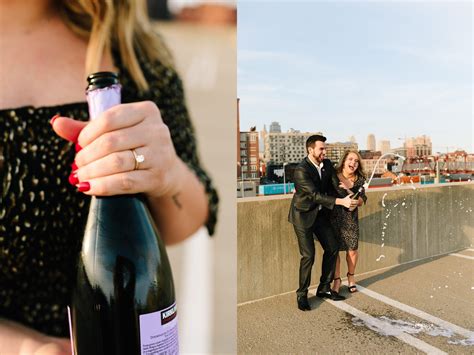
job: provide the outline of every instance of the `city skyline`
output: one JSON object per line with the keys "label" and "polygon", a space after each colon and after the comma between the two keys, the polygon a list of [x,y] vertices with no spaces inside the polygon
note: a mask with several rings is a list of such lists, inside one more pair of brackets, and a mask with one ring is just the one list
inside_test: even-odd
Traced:
{"label": "city skyline", "polygon": [[[418,136],[407,136],[402,139],[398,139],[393,145],[393,142],[389,140],[390,144],[390,149],[386,149],[389,151],[399,149],[403,149],[405,144],[407,143],[410,145],[412,141],[419,139],[426,136],[430,141],[432,143],[431,137],[425,134],[422,134]],[[379,150],[379,144],[384,141],[388,140],[384,137],[377,137],[375,134],[367,133],[365,137],[365,142],[367,142],[368,137],[372,135],[375,140],[375,149],[370,149],[367,144],[363,144],[356,139],[354,143],[357,143],[359,150],[370,150],[375,151]],[[307,131],[303,131],[293,127],[285,130],[278,122],[274,121],[279,127],[281,129],[281,133],[290,133],[292,130],[296,132],[305,133],[322,134],[326,136],[326,132],[317,131],[317,130],[309,132]],[[346,139],[335,141],[337,140],[331,140],[327,137],[328,138],[327,143],[347,143],[352,141],[351,138],[355,138],[353,134]],[[432,144],[433,150],[433,154],[439,153],[443,154],[456,151],[458,149],[446,150],[437,150],[436,144]],[[270,132],[270,124],[264,124],[264,127],[260,128],[257,126],[252,126],[256,128],[256,130],[260,136],[263,129],[265,127],[267,132]],[[247,132],[250,130],[243,127],[239,127],[241,132]],[[260,149],[264,149],[263,146],[263,140],[261,140],[259,145]],[[465,151],[468,153],[472,153],[473,152]]]}
{"label": "city skyline", "polygon": [[[405,138],[429,135],[433,141],[433,152],[446,152],[461,149],[470,153],[474,152],[472,116],[472,5],[468,2],[447,3],[437,2],[424,2],[374,1],[370,2],[346,1],[347,2],[275,3],[270,7],[258,2],[239,2],[238,79],[238,95],[240,99],[241,129],[246,130],[255,125],[259,130],[273,121],[280,122],[283,133],[292,128],[302,132],[322,131],[331,142],[343,142],[354,136],[361,149],[366,149],[367,134],[373,133],[377,140],[390,140],[392,148],[401,147]],[[284,22],[286,31],[276,31]]]}

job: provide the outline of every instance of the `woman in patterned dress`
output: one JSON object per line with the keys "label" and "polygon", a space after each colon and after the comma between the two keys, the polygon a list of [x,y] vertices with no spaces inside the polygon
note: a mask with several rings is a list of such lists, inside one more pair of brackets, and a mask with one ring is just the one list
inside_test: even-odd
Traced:
{"label": "woman in patterned dress", "polygon": [[[359,222],[358,221],[358,207],[350,211],[342,206],[335,206],[331,218],[332,223],[340,240],[340,251],[346,251],[346,258],[348,270],[347,276],[349,293],[357,292],[354,275],[358,257]],[[361,156],[357,150],[347,150],[343,155],[336,169],[337,174],[333,176],[333,185],[336,190],[338,197],[342,198],[355,193],[362,187],[365,181],[365,175],[361,161]],[[334,277],[333,290],[338,293],[341,285],[340,270],[340,258],[338,254],[336,266]],[[366,197],[364,192],[359,198],[359,206],[366,202]]]}
{"label": "woman in patterned dress", "polygon": [[[80,247],[91,195],[108,195],[141,193],[145,195],[153,217],[166,244],[183,241],[205,223],[212,235],[216,218],[217,196],[209,178],[200,165],[193,130],[184,101],[181,81],[159,36],[153,32],[147,16],[144,0],[10,0],[0,2],[0,298],[0,354],[62,354],[70,351],[66,307],[70,303],[72,287],[75,281],[75,264]],[[122,104],[108,110],[97,120],[87,123],[88,109],[84,93],[86,75],[99,71],[118,71],[122,87]],[[137,167],[133,150],[145,158]]]}

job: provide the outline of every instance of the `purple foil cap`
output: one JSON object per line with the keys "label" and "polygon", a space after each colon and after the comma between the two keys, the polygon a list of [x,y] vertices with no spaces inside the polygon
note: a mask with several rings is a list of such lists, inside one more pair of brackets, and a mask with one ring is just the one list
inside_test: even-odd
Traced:
{"label": "purple foil cap", "polygon": [[89,109],[89,114],[90,120],[96,119],[100,114],[108,109],[121,103],[121,84],[115,84],[104,88],[100,88],[86,91],[87,100]]}

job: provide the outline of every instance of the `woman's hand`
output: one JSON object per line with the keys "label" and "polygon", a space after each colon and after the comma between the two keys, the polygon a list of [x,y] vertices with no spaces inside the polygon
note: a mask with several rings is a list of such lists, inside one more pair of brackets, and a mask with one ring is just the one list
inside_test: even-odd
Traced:
{"label": "woman's hand", "polygon": [[[76,143],[77,153],[69,181],[85,194],[100,196],[145,193],[153,217],[166,244],[178,243],[191,235],[208,220],[208,201],[204,186],[193,171],[178,157],[174,148],[168,127],[164,124],[157,106],[151,102],[137,102],[139,103],[122,104],[111,108],[90,122],[82,122],[64,117],[55,117],[50,121],[57,135]],[[135,157],[145,158],[137,162]]]}
{"label": "woman's hand", "polygon": [[69,339],[52,337],[46,335],[15,322],[3,319],[0,319],[0,354],[39,355],[66,355],[71,354],[71,345]]}
{"label": "woman's hand", "polygon": [[[76,185],[79,190],[89,195],[114,195],[138,193],[144,193],[151,197],[173,196],[181,189],[183,173],[186,167],[176,154],[170,135],[169,129],[163,122],[158,108],[154,103],[145,101],[136,103],[118,105],[107,110],[95,119],[89,122],[79,122],[63,117],[53,120],[52,125],[57,134],[76,143],[75,169],[70,176],[70,182]],[[136,157],[144,159],[140,163],[136,162]]]}
{"label": "woman's hand", "polygon": [[[36,348],[33,353],[35,355],[67,355],[71,354],[71,347],[69,339],[54,338],[50,338],[50,340],[43,343],[38,344]],[[31,352],[27,352],[24,354],[31,354]]]}

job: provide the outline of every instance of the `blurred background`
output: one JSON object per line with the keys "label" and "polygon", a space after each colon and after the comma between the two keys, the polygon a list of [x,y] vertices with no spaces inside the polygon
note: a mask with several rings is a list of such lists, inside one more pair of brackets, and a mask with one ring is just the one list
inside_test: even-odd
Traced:
{"label": "blurred background", "polygon": [[235,172],[235,127],[237,87],[236,78],[236,1],[148,0],[149,15],[156,21],[156,27],[164,38],[174,57],[176,68],[184,83],[186,99],[191,118],[195,128],[201,162],[211,176],[218,191],[220,199],[217,229],[214,236],[209,237],[204,227],[181,245],[167,248],[173,270],[178,302],[180,349],[181,353],[236,353],[236,211],[234,178]]}

